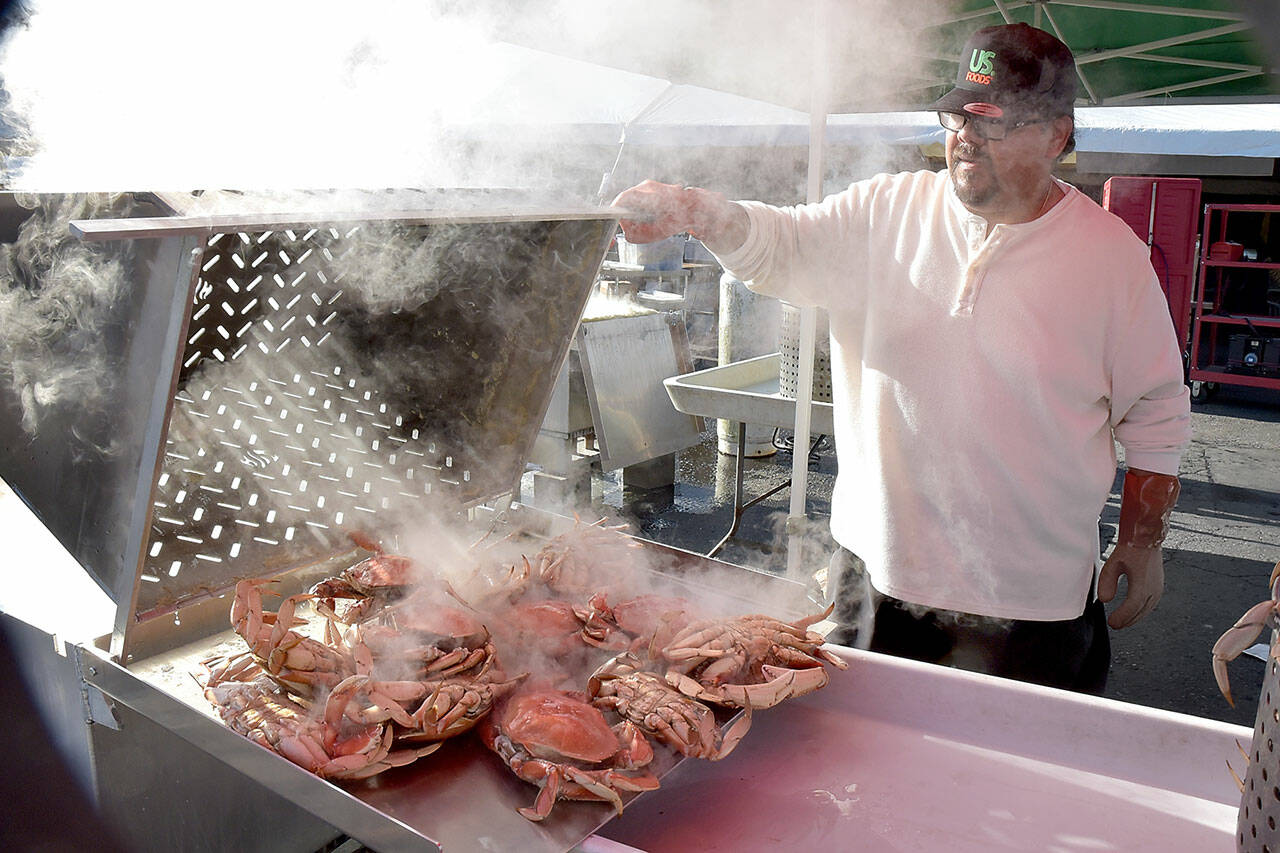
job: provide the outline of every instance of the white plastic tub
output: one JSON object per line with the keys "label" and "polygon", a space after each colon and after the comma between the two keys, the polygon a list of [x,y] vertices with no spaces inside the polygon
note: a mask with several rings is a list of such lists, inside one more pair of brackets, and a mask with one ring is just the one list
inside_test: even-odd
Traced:
{"label": "white plastic tub", "polygon": [[838,647],[851,664],[847,672],[832,671],[832,682],[819,692],[756,714],[752,730],[733,754],[721,762],[686,761],[663,780],[661,791],[642,797],[598,833],[608,839],[648,851],[834,850],[990,853],[994,851],[1208,853],[1233,851],[1239,793],[1225,763],[1243,763],[1234,741],[1248,745],[1251,731],[1239,726]]}

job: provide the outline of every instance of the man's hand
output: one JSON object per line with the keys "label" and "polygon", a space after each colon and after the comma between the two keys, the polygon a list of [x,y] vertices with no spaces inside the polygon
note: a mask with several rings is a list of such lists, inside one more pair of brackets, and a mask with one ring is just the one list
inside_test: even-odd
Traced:
{"label": "man's hand", "polygon": [[1101,570],[1098,582],[1098,598],[1104,603],[1112,601],[1117,593],[1120,575],[1127,577],[1127,592],[1123,601],[1108,617],[1108,625],[1114,629],[1122,629],[1134,624],[1154,608],[1162,596],[1164,584],[1162,551],[1161,547],[1139,547],[1117,543]]}
{"label": "man's hand", "polygon": [[1177,476],[1130,468],[1124,476],[1116,546],[1101,570],[1098,580],[1098,597],[1103,602],[1110,602],[1117,593],[1120,575],[1127,577],[1127,591],[1124,601],[1108,616],[1108,623],[1113,630],[1125,628],[1137,622],[1155,607],[1163,593],[1164,577],[1161,544],[1167,534],[1170,515],[1181,489]]}
{"label": "man's hand", "polygon": [[727,252],[740,247],[747,238],[749,223],[745,210],[728,200],[721,194],[698,188],[686,187],[648,180],[619,194],[612,205],[645,217],[641,219],[622,219],[621,224],[626,240],[633,243],[648,243],[686,232],[699,239],[713,252]]}
{"label": "man's hand", "polygon": [[658,241],[688,230],[690,217],[685,189],[679,186],[648,180],[622,192],[613,200],[613,206],[635,213],[646,214],[647,218],[640,220],[622,219],[620,223],[627,241],[638,244]]}

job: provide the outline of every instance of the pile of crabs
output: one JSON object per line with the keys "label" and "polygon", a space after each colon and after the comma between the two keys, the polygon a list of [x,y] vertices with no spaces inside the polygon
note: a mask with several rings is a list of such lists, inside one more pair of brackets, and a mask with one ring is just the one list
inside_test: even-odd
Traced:
{"label": "pile of crabs", "polygon": [[520,778],[540,788],[533,806],[518,811],[529,820],[543,820],[559,798],[610,802],[620,813],[623,793],[655,790],[654,742],[688,757],[717,760],[729,754],[750,728],[751,712],[821,688],[828,678],[824,663],[845,669],[845,661],[822,648],[823,636],[808,629],[826,613],[790,623],[759,614],[715,619],[686,599],[628,589],[599,565],[623,563],[636,541],[600,523],[580,524],[514,565],[481,561],[464,585],[433,578],[408,558],[383,552],[372,540],[352,536],[371,555],[349,569],[281,602],[275,614],[264,609],[262,594],[271,581],[248,579],[237,584],[230,622],[248,651],[205,661],[200,678],[207,698],[228,726],[323,778],[358,780],[422,759],[453,737],[472,732]]}

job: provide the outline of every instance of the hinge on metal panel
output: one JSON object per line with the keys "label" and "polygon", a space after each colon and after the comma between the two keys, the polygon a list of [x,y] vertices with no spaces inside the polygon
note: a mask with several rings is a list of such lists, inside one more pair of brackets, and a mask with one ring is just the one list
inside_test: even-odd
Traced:
{"label": "hinge on metal panel", "polygon": [[97,676],[97,666],[102,664],[85,659],[87,653],[77,649],[75,660],[77,672],[81,686],[82,701],[86,723],[102,725],[114,731],[120,731],[121,726],[114,714],[112,702],[106,694],[88,680],[90,676]]}

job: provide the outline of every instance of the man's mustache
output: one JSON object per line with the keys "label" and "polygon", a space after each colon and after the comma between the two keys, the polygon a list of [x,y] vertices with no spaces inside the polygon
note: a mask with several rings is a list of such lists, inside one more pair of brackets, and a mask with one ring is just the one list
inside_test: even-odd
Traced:
{"label": "man's mustache", "polygon": [[963,143],[958,143],[953,150],[954,155],[959,159],[974,161],[983,160],[985,156],[980,149],[974,146]]}

